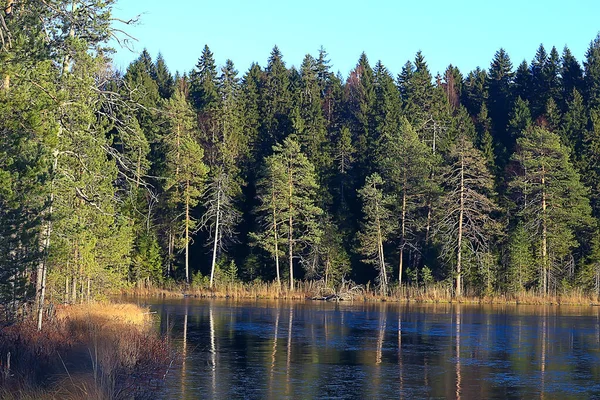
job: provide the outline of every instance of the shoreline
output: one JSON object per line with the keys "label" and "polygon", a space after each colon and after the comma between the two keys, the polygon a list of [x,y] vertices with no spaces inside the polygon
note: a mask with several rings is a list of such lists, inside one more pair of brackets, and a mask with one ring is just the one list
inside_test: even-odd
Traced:
{"label": "shoreline", "polygon": [[121,296],[132,297],[169,298],[224,299],[241,300],[282,300],[342,302],[346,303],[355,302],[376,302],[431,304],[442,303],[448,304],[497,305],[548,305],[555,306],[562,305],[592,307],[600,306],[600,298],[579,291],[551,296],[542,296],[534,292],[526,292],[508,295],[468,296],[455,297],[437,288],[428,289],[407,287],[395,288],[391,294],[385,296],[363,288],[359,290],[343,290],[336,292],[331,289],[325,290],[321,287],[316,287],[311,282],[307,283],[301,282],[297,290],[291,292],[287,290],[280,290],[273,284],[267,283],[258,285],[237,283],[232,285],[219,286],[213,289],[188,287],[184,285],[167,288],[148,287],[121,291]]}

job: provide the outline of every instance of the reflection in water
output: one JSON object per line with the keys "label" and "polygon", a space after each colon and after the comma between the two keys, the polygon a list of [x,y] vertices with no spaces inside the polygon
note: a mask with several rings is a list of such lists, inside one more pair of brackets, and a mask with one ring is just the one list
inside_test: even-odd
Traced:
{"label": "reflection in water", "polygon": [[398,333],[397,331],[398,337],[398,362],[399,370],[400,398],[404,398],[404,375],[403,367],[402,344],[402,326],[401,313],[398,316]]}
{"label": "reflection in water", "polygon": [[276,363],[277,343],[278,336],[279,322],[281,312],[281,308],[276,307],[276,316],[274,328],[273,339],[273,344],[271,358],[271,362],[269,378],[268,386],[269,390],[269,398],[273,398],[273,392],[272,394],[274,372]]}
{"label": "reflection in water", "polygon": [[181,389],[185,398],[186,391],[187,367],[187,339],[188,317],[188,306],[186,302],[185,307],[183,327],[183,332],[182,355],[182,359],[181,382]]}
{"label": "reflection in water", "polygon": [[542,320],[541,351],[541,398],[544,398],[545,390],[546,354],[546,343],[547,337],[546,339],[547,325],[547,316],[544,309],[541,319]]}
{"label": "reflection in water", "polygon": [[217,398],[216,387],[216,348],[215,341],[216,343],[215,332],[215,327],[213,313],[214,304],[212,302],[209,307],[209,312],[210,334],[210,346],[211,362],[211,366],[212,388],[213,398]]}
{"label": "reflection in water", "polygon": [[456,390],[455,394],[457,399],[461,399],[461,383],[462,379],[461,374],[461,355],[460,350],[461,338],[460,334],[461,330],[461,320],[460,305],[457,305],[455,309],[455,325],[456,333],[455,337],[456,359],[455,363],[456,365]]}
{"label": "reflection in water", "polygon": [[[157,328],[167,334],[172,331],[173,343],[181,348],[182,358],[181,368],[168,376],[165,398],[273,398],[464,398],[600,398],[600,313],[595,308],[535,307],[502,307],[455,305],[429,305],[305,302],[292,303],[204,301],[188,299],[187,303],[168,301],[152,305],[158,312]],[[280,332],[281,323],[286,327]]]}
{"label": "reflection in water", "polygon": [[288,338],[287,346],[286,379],[286,395],[290,396],[290,376],[291,368],[290,368],[292,352],[292,343],[293,311],[293,307],[294,306],[290,305],[289,314]]}

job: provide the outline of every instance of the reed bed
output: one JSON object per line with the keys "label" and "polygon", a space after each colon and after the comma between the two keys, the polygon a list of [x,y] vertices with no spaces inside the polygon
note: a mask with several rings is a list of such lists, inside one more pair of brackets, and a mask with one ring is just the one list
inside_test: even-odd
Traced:
{"label": "reed bed", "polygon": [[146,297],[181,298],[185,297],[208,298],[291,300],[315,300],[383,302],[452,303],[477,304],[512,304],[535,305],[600,305],[600,301],[597,295],[577,289],[545,296],[534,290],[515,293],[498,293],[481,295],[474,293],[467,293],[463,296],[455,297],[451,286],[444,283],[438,283],[426,286],[414,286],[406,285],[390,287],[387,294],[381,293],[370,285],[358,285],[350,281],[334,287],[328,286],[321,281],[298,281],[293,292],[284,286],[280,288],[275,282],[262,282],[217,284],[212,288],[181,284],[164,287],[155,287],[151,286],[124,292],[121,294]]}
{"label": "reed bed", "polygon": [[90,303],[81,305],[60,306],[46,319],[42,330],[38,331],[34,321],[27,320],[23,322],[3,327],[0,331],[0,398],[15,399],[109,399],[151,398],[153,391],[159,388],[169,368],[176,359],[176,354],[169,348],[168,344],[153,332],[151,325],[151,317],[147,309],[131,304]]}

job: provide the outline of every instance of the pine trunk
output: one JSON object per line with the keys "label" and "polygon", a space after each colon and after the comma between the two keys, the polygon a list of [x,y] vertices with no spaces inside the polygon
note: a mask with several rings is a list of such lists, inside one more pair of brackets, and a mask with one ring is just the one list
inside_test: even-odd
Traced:
{"label": "pine trunk", "polygon": [[216,263],[217,252],[219,239],[219,234],[220,212],[220,199],[221,201],[220,193],[221,195],[220,188],[220,183],[217,189],[217,201],[216,216],[214,237],[213,250],[211,268],[210,287],[213,288],[214,278]]}
{"label": "pine trunk", "polygon": [[382,293],[385,294],[387,293],[387,275],[385,265],[385,261],[383,247],[383,241],[381,229],[381,222],[379,218],[379,209],[377,204],[376,207],[376,214],[378,250],[379,256],[378,258],[379,260],[380,276],[382,289]]}
{"label": "pine trunk", "polygon": [[279,290],[281,289],[280,268],[279,258],[278,241],[279,240],[278,233],[278,229],[276,209],[275,202],[275,189],[273,186],[272,191],[272,199],[273,209],[272,207],[273,215],[273,224],[274,244],[275,258],[276,270],[278,289]]}
{"label": "pine trunk", "polygon": [[189,179],[186,183],[185,207],[185,268],[186,284],[190,285],[189,284],[189,227],[190,223],[189,206]]}
{"label": "pine trunk", "polygon": [[[51,242],[53,209],[54,195],[54,186],[52,180],[51,187],[47,219],[47,223],[45,231],[45,236],[43,242],[42,260],[38,266],[36,283],[37,307],[38,318],[37,325],[38,330],[42,330],[42,321],[46,287],[47,267],[50,246]],[[58,166],[58,151],[56,148],[53,152],[53,166],[52,173],[55,174]],[[59,137],[60,135],[60,128],[59,130]]]}
{"label": "pine trunk", "polygon": [[406,171],[404,174],[404,189],[402,199],[401,227],[401,241],[399,255],[399,271],[398,282],[400,286],[402,285],[403,267],[404,259],[403,254],[405,245],[406,225],[406,215],[407,201],[406,196],[407,198],[406,191]]}
{"label": "pine trunk", "polygon": [[542,292],[545,297],[548,293],[548,267],[547,234],[547,220],[546,216],[547,204],[546,200],[545,179],[545,172],[543,167],[542,169],[542,176],[541,180],[542,188]]}
{"label": "pine trunk", "polygon": [[461,154],[460,186],[459,220],[458,232],[457,249],[457,255],[456,278],[456,286],[455,291],[456,297],[460,297],[462,294],[462,245],[463,228],[464,210],[464,156],[465,155]]}
{"label": "pine trunk", "polygon": [[173,262],[173,235],[171,231],[169,229],[168,240],[168,251],[167,272],[167,277],[171,277],[172,266]]}
{"label": "pine trunk", "polygon": [[290,166],[288,186],[289,185],[289,216],[288,247],[289,268],[290,278],[290,291],[294,290],[293,262],[293,202],[292,204],[293,189],[292,172]]}

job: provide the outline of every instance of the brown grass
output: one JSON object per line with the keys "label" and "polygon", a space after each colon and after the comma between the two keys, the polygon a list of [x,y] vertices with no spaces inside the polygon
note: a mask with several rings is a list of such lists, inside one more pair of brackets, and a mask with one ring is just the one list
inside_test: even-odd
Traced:
{"label": "brown grass", "polygon": [[[58,307],[52,318],[45,319],[43,330],[38,332],[33,320],[4,327],[0,332],[0,398],[73,399],[102,399],[139,398],[145,397],[160,385],[168,367],[172,363],[174,355],[166,343],[151,330],[150,315],[146,309],[130,304],[93,303],[89,304]],[[12,361],[9,368],[8,363],[9,356]]]}
{"label": "brown grass", "polygon": [[324,285],[322,281],[305,281],[297,283],[297,289],[292,292],[285,287],[281,289],[273,282],[236,283],[227,285],[216,285],[215,289],[190,287],[183,284],[166,288],[149,287],[122,294],[144,297],[181,298],[185,297],[212,298],[291,300],[324,299],[334,295],[333,299],[372,302],[386,301],[393,302],[440,303],[491,304],[555,305],[600,305],[600,300],[597,296],[578,289],[574,289],[567,292],[548,296],[543,296],[535,291],[525,291],[517,293],[505,294],[477,295],[470,293],[460,297],[454,297],[450,287],[441,283],[432,284],[426,287],[404,286],[398,286],[392,287],[387,295],[382,295],[368,285],[356,285],[351,282],[345,284],[335,290]]}

